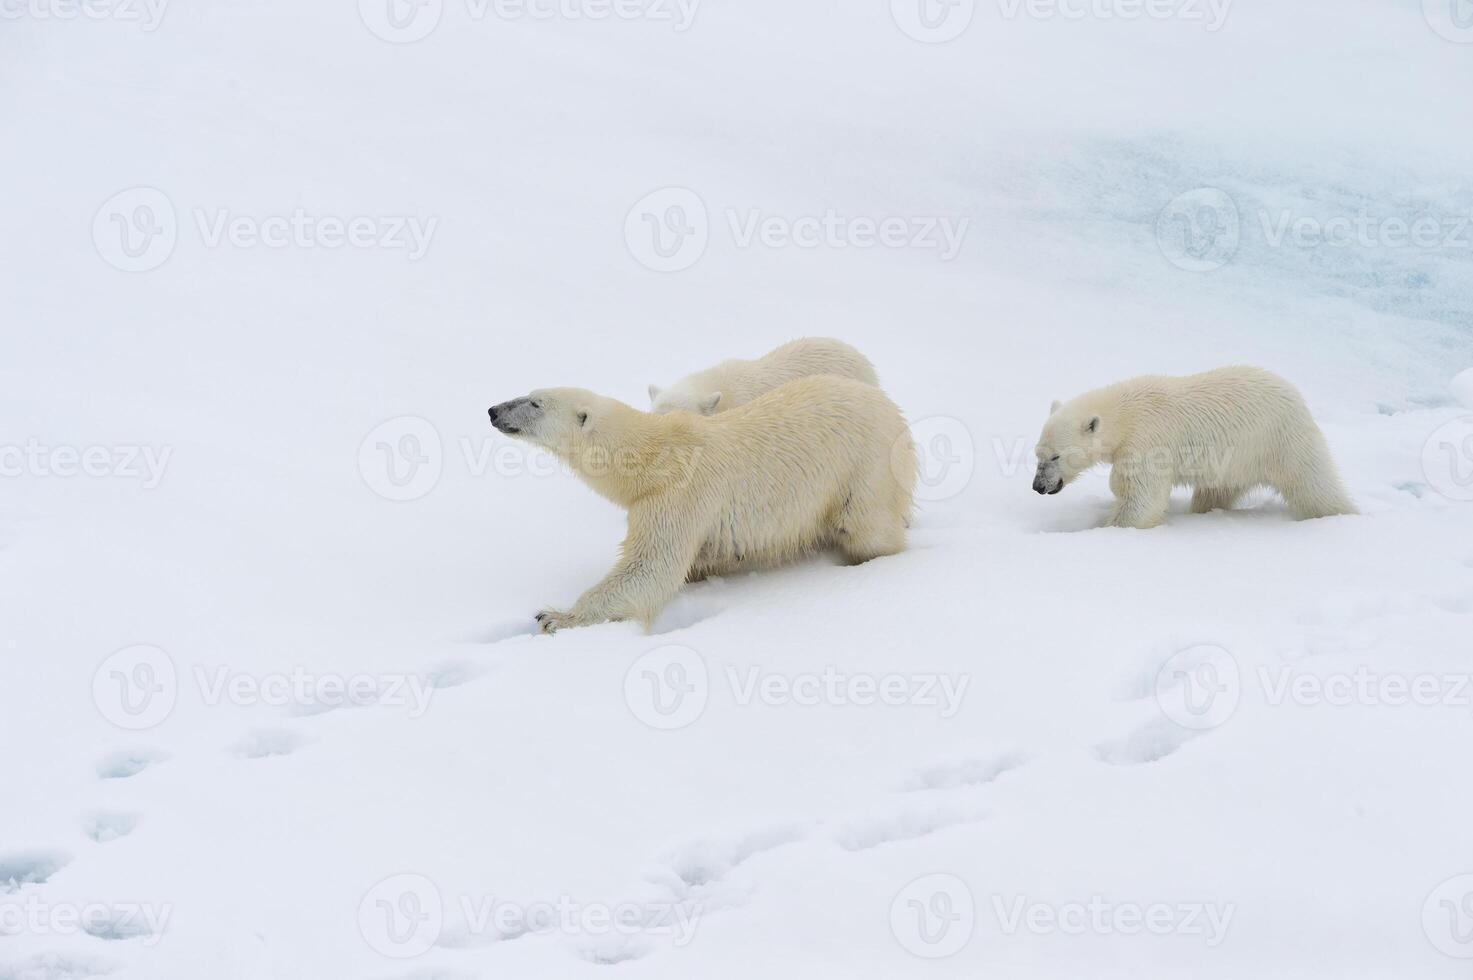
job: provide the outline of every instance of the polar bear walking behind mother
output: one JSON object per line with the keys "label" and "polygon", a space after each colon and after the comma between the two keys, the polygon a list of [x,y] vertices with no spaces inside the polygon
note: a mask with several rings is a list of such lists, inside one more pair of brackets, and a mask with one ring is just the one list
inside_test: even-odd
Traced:
{"label": "polar bear walking behind mother", "polygon": [[845,378],[820,375],[788,382],[735,409],[709,416],[684,411],[658,416],[579,388],[546,389],[491,407],[490,422],[501,432],[548,448],[596,491],[628,511],[628,531],[617,563],[604,579],[585,592],[568,611],[545,609],[536,616],[542,632],[629,618],[648,625],[685,582],[779,563],[832,547],[854,564],[903,550],[918,466],[915,446],[899,409],[876,387]]}
{"label": "polar bear walking behind mother", "polygon": [[1160,525],[1167,515],[1172,488],[1178,486],[1193,488],[1192,513],[1231,508],[1246,492],[1265,484],[1280,492],[1294,516],[1303,519],[1358,513],[1342,484],[1323,435],[1294,385],[1259,367],[1226,367],[1185,377],[1144,376],[1092,391],[1063,404],[1056,401],[1036,447],[1038,466],[1032,488],[1040,494],[1055,494],[1082,472],[1099,463],[1111,463],[1110,487],[1117,500],[1107,526],[1148,528]]}

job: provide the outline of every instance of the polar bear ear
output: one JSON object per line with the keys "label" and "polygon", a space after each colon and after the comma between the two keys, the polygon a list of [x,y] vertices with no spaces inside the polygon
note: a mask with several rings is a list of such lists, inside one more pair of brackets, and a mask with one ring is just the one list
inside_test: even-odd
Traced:
{"label": "polar bear ear", "polygon": [[722,397],[721,392],[717,392],[699,401],[698,407],[701,414],[706,415],[710,415],[714,413]]}
{"label": "polar bear ear", "polygon": [[648,392],[651,403],[654,404],[657,400],[661,390],[656,384],[650,384],[648,387]]}
{"label": "polar bear ear", "polygon": [[1101,421],[1099,416],[1093,416],[1084,424],[1083,431],[1087,434],[1092,434],[1098,431]]}
{"label": "polar bear ear", "polygon": [[1063,403],[1057,399],[1052,402],[1050,409],[1050,415],[1056,414]]}

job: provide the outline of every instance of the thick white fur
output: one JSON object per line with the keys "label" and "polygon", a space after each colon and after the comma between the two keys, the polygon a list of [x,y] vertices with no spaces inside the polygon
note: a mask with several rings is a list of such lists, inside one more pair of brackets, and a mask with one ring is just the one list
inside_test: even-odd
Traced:
{"label": "thick white fur", "polygon": [[648,624],[686,581],[780,563],[832,546],[853,563],[903,550],[917,469],[916,452],[900,410],[877,387],[842,378],[824,376],[795,380],[732,410],[708,417],[684,412],[657,416],[577,388],[534,391],[521,406],[502,410],[503,423],[520,427],[514,434],[548,447],[599,493],[628,510],[628,532],[615,567],[567,611],[545,610],[536,617],[545,632],[627,618]]}
{"label": "thick white fur", "polygon": [[826,374],[849,378],[873,386],[878,386],[878,380],[872,365],[858,350],[838,340],[825,338],[804,338],[787,343],[754,360],[732,359],[686,377],[664,389],[650,384],[649,389],[653,412],[661,414],[677,411],[689,411],[709,415],[739,407],[783,384],[799,378]]}
{"label": "thick white fur", "polygon": [[1193,487],[1192,513],[1229,508],[1246,492],[1263,484],[1276,489],[1299,519],[1357,513],[1338,475],[1324,438],[1295,387],[1278,376],[1253,366],[1223,368],[1185,377],[1145,376],[1086,393],[1053,409],[1036,449],[1039,465],[1034,488],[1042,493],[1055,493],[1084,470],[1099,463],[1112,464],[1110,484],[1117,501],[1108,526],[1150,528],[1164,521],[1173,486]]}

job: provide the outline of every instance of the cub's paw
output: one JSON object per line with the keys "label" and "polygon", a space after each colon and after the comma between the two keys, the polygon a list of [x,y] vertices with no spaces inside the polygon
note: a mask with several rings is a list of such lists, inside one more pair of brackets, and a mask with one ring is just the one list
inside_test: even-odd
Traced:
{"label": "cub's paw", "polygon": [[560,629],[580,625],[578,621],[569,613],[556,610],[544,609],[536,614],[535,618],[542,634],[551,634]]}

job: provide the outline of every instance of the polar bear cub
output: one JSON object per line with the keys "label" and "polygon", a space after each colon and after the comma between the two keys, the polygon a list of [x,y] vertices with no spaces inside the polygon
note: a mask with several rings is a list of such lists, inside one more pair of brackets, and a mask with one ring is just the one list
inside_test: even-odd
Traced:
{"label": "polar bear cub", "polygon": [[653,411],[661,415],[674,411],[689,411],[707,415],[739,407],[780,385],[799,378],[825,374],[849,378],[876,387],[878,380],[872,364],[855,348],[838,340],[826,338],[804,338],[787,343],[754,360],[732,359],[686,377],[664,389],[652,384],[648,388]]}
{"label": "polar bear cub", "polygon": [[501,432],[547,447],[597,492],[628,510],[628,531],[618,560],[610,572],[565,611],[546,609],[536,615],[543,632],[628,618],[648,624],[686,581],[774,564],[833,546],[854,564],[903,550],[917,472],[916,451],[900,411],[878,388],[844,378],[821,376],[791,381],[738,408],[709,417],[686,412],[657,416],[581,389],[544,389],[490,408],[490,422]]}
{"label": "polar bear cub", "polygon": [[1266,484],[1279,492],[1298,519],[1357,513],[1332,460],[1324,438],[1295,387],[1278,376],[1253,366],[1223,368],[1184,377],[1144,376],[1092,391],[1063,404],[1056,401],[1036,447],[1038,465],[1032,488],[1040,494],[1056,494],[1080,473],[1101,462],[1112,465],[1110,485],[1117,501],[1106,526],[1150,528],[1164,521],[1174,485],[1193,488],[1192,513],[1230,508],[1247,491]]}

